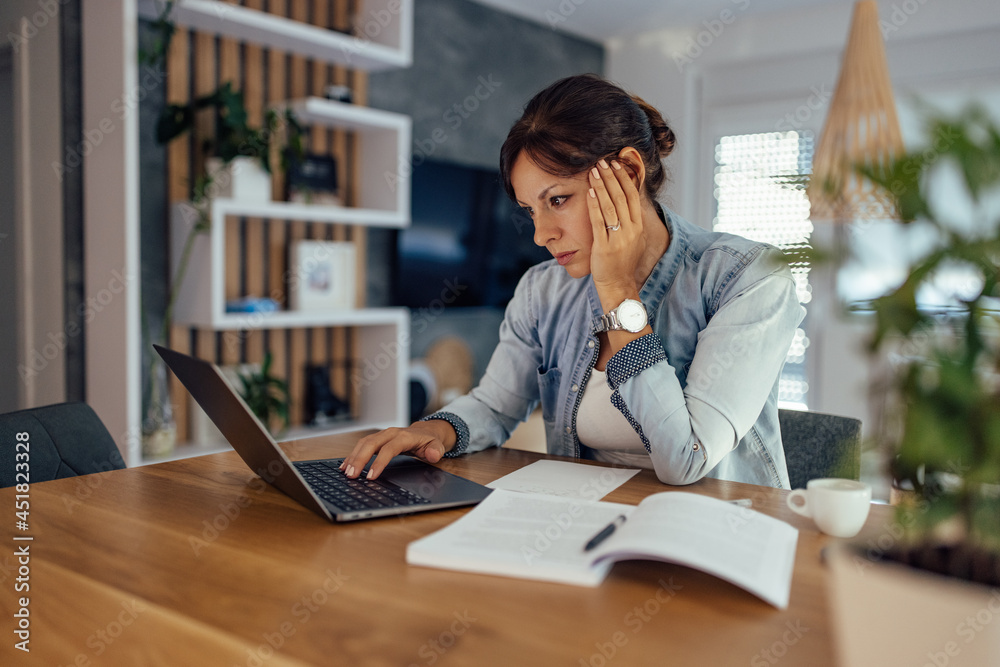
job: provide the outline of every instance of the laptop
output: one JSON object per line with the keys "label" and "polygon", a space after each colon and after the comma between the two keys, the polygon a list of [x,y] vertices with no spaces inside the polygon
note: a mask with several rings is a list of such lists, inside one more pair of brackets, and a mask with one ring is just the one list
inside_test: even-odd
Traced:
{"label": "laptop", "polygon": [[155,349],[249,467],[264,480],[305,507],[334,522],[342,522],[406,514],[476,504],[488,495],[492,489],[442,470],[428,463],[409,456],[394,456],[377,480],[365,480],[364,473],[357,479],[348,479],[338,468],[343,458],[292,462],[215,365],[155,344]]}

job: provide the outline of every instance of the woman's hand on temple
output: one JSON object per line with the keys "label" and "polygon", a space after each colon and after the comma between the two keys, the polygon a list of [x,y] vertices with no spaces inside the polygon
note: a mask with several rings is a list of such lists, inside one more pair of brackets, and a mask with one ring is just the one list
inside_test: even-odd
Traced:
{"label": "woman's hand on temple", "polygon": [[642,213],[639,192],[633,182],[630,171],[618,160],[612,160],[610,164],[603,159],[587,173],[590,186],[587,201],[594,239],[591,255],[591,274],[599,293],[621,293],[625,298],[637,293],[636,272],[644,250]]}
{"label": "woman's hand on temple", "polygon": [[377,455],[370,468],[366,478],[376,479],[395,455],[407,453],[430,463],[436,463],[455,445],[455,431],[448,422],[443,420],[431,420],[414,423],[405,428],[389,428],[362,438],[340,465],[340,469],[350,478],[357,478],[373,455]]}

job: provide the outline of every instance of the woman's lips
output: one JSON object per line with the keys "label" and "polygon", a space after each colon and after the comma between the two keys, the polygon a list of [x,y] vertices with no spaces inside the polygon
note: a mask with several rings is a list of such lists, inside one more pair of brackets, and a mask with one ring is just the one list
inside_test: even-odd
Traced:
{"label": "woman's lips", "polygon": [[575,255],[576,251],[561,253],[556,255],[556,259],[560,265],[565,265],[571,261]]}

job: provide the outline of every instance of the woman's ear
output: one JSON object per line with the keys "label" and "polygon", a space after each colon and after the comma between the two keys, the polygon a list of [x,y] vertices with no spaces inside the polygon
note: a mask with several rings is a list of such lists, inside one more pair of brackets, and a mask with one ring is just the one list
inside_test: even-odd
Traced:
{"label": "woman's ear", "polygon": [[622,149],[618,154],[618,160],[630,175],[638,191],[641,193],[645,177],[645,166],[641,155],[637,149],[629,146]]}

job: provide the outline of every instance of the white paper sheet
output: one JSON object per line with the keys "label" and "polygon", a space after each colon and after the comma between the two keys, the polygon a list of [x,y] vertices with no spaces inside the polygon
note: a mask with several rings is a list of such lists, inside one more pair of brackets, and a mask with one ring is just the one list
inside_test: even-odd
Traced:
{"label": "white paper sheet", "polygon": [[592,565],[592,555],[584,551],[583,545],[617,516],[634,512],[635,506],[604,502],[594,502],[502,490],[496,490],[472,510],[446,527],[408,545],[406,557],[408,564],[595,587],[605,578],[613,563],[608,561],[596,566]]}
{"label": "white paper sheet", "polygon": [[540,460],[487,484],[489,488],[557,496],[565,498],[596,501],[601,499],[633,477],[640,470],[603,467],[563,461]]}

